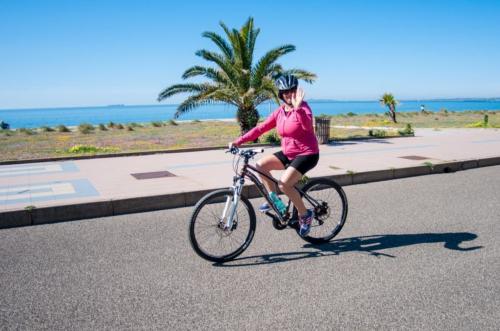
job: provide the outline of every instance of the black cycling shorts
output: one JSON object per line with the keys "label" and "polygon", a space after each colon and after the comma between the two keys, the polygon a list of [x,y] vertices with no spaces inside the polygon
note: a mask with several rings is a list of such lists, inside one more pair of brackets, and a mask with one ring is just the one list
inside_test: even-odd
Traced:
{"label": "black cycling shorts", "polygon": [[280,151],[273,154],[282,162],[286,170],[290,166],[299,171],[303,175],[308,171],[315,167],[319,160],[319,154],[303,155],[297,156],[294,160],[290,160],[284,155],[282,151]]}

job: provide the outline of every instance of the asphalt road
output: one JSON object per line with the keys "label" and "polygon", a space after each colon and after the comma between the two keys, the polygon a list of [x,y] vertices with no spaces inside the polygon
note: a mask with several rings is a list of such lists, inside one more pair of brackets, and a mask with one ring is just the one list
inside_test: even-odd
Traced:
{"label": "asphalt road", "polygon": [[[330,329],[498,330],[500,313],[500,166],[466,171],[345,187],[350,207],[347,224],[338,237],[326,245],[315,247],[302,240],[291,230],[275,231],[264,216],[258,215],[257,231],[253,243],[238,260],[218,266],[201,259],[192,251],[187,238],[187,220],[192,209],[188,208],[50,225],[0,230],[0,329],[94,330],[99,329],[127,330],[154,329],[188,330],[197,329]],[[261,200],[253,200],[255,207]]]}

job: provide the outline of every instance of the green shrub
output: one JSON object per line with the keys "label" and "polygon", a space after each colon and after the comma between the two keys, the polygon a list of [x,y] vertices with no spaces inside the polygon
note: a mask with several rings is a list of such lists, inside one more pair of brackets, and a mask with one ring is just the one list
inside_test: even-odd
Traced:
{"label": "green shrub", "polygon": [[40,130],[43,132],[52,132],[56,131],[52,128],[47,126],[44,126],[40,127]]}
{"label": "green shrub", "polygon": [[422,164],[428,167],[432,170],[434,169],[434,164],[432,162],[426,161],[428,162],[425,162]]}
{"label": "green shrub", "polygon": [[36,132],[31,129],[24,128],[20,128],[16,130],[19,131],[21,133],[28,135],[34,135],[35,133]]}
{"label": "green shrub", "polygon": [[99,124],[99,130],[103,131],[107,131],[108,130],[104,124]]}
{"label": "green shrub", "polygon": [[487,114],[485,114],[483,120],[483,125],[485,128],[488,127],[489,117]]}
{"label": "green shrub", "polygon": [[168,121],[168,124],[173,126],[177,126],[178,124],[175,120],[171,119]]}
{"label": "green shrub", "polygon": [[128,125],[134,128],[141,127],[143,127],[142,125],[135,122],[133,122]]}
{"label": "green shrub", "polygon": [[87,134],[92,133],[95,129],[93,125],[88,123],[81,123],[78,127],[78,131],[83,134]]}
{"label": "green shrub", "polygon": [[410,135],[414,135],[414,131],[410,123],[408,123],[403,130],[398,130],[398,133],[403,136]]}
{"label": "green shrub", "polygon": [[121,129],[119,130],[124,129],[124,126],[121,124],[116,124],[115,127],[117,129]]}
{"label": "green shrub", "polygon": [[299,181],[298,180],[299,185],[303,186],[303,185],[307,184],[310,179],[308,176],[304,175],[303,175]]}
{"label": "green shrub", "polygon": [[130,125],[127,126],[127,131],[134,131],[134,128]]}
{"label": "green shrub", "polygon": [[466,125],[467,128],[483,128],[484,126],[484,121],[479,121],[477,122],[476,122]]}
{"label": "green shrub", "polygon": [[162,127],[163,125],[163,123],[159,121],[155,121],[151,122],[151,125],[154,127]]}
{"label": "green shrub", "polygon": [[113,128],[117,125],[113,122],[111,121],[107,124],[108,128]]}
{"label": "green shrub", "polygon": [[70,130],[64,125],[58,125],[56,128],[57,131],[60,132],[70,132]]}
{"label": "green shrub", "polygon": [[351,117],[356,116],[358,115],[352,112],[348,112],[347,115],[347,116]]}
{"label": "green shrub", "polygon": [[281,139],[275,130],[273,130],[262,137],[262,139],[264,143],[275,144],[279,144],[281,143]]}
{"label": "green shrub", "polygon": [[115,152],[119,151],[119,148],[107,147],[100,147],[89,145],[75,145],[73,146],[67,150],[68,153],[77,154],[89,153],[106,152]]}
{"label": "green shrub", "polygon": [[198,123],[202,122],[198,119],[196,119],[191,122],[193,123]]}
{"label": "green shrub", "polygon": [[386,137],[386,132],[385,130],[371,129],[370,129],[368,133],[369,133],[369,136],[381,138],[384,137]]}

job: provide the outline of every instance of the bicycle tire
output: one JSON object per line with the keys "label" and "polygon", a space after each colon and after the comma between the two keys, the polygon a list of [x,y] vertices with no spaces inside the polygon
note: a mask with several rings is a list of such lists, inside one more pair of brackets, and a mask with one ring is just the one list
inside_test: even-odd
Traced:
{"label": "bicycle tire", "polygon": [[[302,189],[302,191],[312,196],[312,197],[328,204],[328,209],[321,210],[321,212],[315,214],[309,235],[300,238],[313,244],[320,244],[328,242],[340,232],[344,225],[347,217],[348,209],[348,204],[346,195],[341,186],[332,180],[324,178],[317,178],[309,181]],[[303,198],[306,208],[312,208],[311,204]],[[293,215],[298,218],[298,212],[294,206]],[[300,227],[295,227],[298,234]],[[333,226],[330,231],[329,227],[332,222]],[[316,195],[314,192],[322,193]],[[321,227],[321,231],[317,230]]]}
{"label": "bicycle tire", "polygon": [[[227,262],[237,257],[247,249],[253,238],[256,227],[256,217],[253,207],[247,198],[240,196],[237,212],[235,216],[236,227],[230,231],[221,229],[219,225],[222,224],[218,215],[222,215],[226,199],[228,196],[232,199],[234,192],[232,189],[222,189],[210,193],[206,195],[195,205],[193,213],[190,220],[189,231],[189,235],[191,246],[198,255],[204,259],[214,262]],[[201,241],[201,234],[197,233],[197,228],[201,228],[201,216],[206,209],[208,213],[209,206],[220,209],[219,214],[212,212],[209,218],[214,218],[208,221],[213,224],[209,225],[207,232],[214,230],[212,234],[219,238],[219,247],[223,239],[229,244],[233,235],[238,229],[243,230],[237,233],[249,231],[244,234],[244,240],[233,251],[232,247],[229,252],[220,253],[216,253],[214,249],[209,249]],[[247,230],[240,228],[246,224],[241,224],[246,216],[248,217]]]}

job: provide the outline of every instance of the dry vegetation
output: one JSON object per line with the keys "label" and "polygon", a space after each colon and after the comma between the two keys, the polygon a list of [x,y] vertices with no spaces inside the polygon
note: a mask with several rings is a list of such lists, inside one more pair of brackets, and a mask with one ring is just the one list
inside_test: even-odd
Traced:
{"label": "dry vegetation", "polygon": [[[200,147],[223,146],[239,135],[239,127],[236,122],[213,121],[202,122],[198,121],[179,123],[172,122],[157,122],[143,125],[107,126],[97,126],[86,134],[75,129],[70,132],[47,131],[42,129],[34,130],[0,130],[0,161],[33,159],[40,158],[95,154],[146,151]],[[335,139],[346,139],[354,137],[367,137],[370,127],[388,127],[387,136],[398,135],[397,129],[403,129],[407,123],[411,123],[412,127],[417,128],[484,127],[484,116],[488,114],[488,127],[495,128],[500,128],[500,111],[452,112],[440,112],[424,114],[415,112],[411,113],[398,113],[398,124],[393,124],[383,114],[349,115],[345,114],[341,115],[331,116],[331,125],[330,136]],[[341,128],[337,126],[357,126],[357,128]]]}

